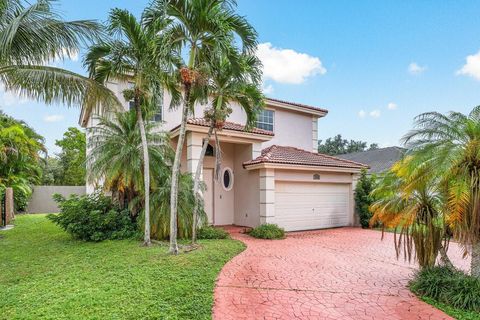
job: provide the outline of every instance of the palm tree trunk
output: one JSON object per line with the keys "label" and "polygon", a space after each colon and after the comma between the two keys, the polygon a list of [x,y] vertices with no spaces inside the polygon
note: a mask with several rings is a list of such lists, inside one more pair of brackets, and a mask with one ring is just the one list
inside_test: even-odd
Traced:
{"label": "palm tree trunk", "polygon": [[203,143],[201,152],[195,174],[194,181],[194,188],[193,190],[195,198],[194,208],[193,212],[192,235],[192,243],[196,243],[197,231],[198,213],[200,198],[199,189],[204,160],[207,148],[215,126],[215,122],[212,120],[207,136],[203,139]]}
{"label": "palm tree trunk", "polygon": [[178,199],[178,180],[180,169],[181,160],[186,130],[186,124],[188,116],[188,106],[190,94],[189,88],[185,88],[185,100],[182,106],[182,118],[176,150],[175,157],[172,169],[171,187],[170,200],[170,245],[169,252],[172,254],[178,254],[177,233],[177,221]]}
{"label": "palm tree trunk", "polygon": [[451,269],[454,269],[454,267],[451,261],[448,256],[444,245],[441,245],[439,249],[440,259],[441,262],[443,266],[445,266]]}
{"label": "palm tree trunk", "polygon": [[148,145],[146,135],[143,118],[142,112],[138,102],[135,100],[135,106],[138,124],[140,131],[142,146],[143,154],[144,176],[145,203],[144,207],[145,213],[144,243],[145,246],[151,246],[150,231],[150,202],[149,198],[150,194],[150,178]]}
{"label": "palm tree trunk", "polygon": [[471,270],[471,275],[477,278],[480,278],[480,241],[479,241],[472,245]]}

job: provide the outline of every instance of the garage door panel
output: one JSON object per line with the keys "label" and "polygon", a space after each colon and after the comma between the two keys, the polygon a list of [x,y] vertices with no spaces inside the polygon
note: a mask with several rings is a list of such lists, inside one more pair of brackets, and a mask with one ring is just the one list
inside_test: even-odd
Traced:
{"label": "garage door panel", "polygon": [[349,210],[350,188],[348,184],[332,184],[280,182],[276,181],[275,214],[275,219],[278,225],[289,231],[327,228],[345,226],[349,224],[348,214]]}

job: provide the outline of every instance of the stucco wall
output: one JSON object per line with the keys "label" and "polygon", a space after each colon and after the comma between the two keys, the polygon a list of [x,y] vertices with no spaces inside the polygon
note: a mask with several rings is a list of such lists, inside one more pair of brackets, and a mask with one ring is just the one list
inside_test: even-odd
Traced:
{"label": "stucco wall", "polygon": [[242,226],[248,226],[253,227],[259,224],[260,203],[259,176],[259,171],[257,170],[249,171],[244,169],[242,165],[244,161],[251,159],[252,149],[252,145],[239,145],[235,145],[235,162],[234,167],[235,179],[235,183],[234,187],[235,191],[234,220],[234,224]]}
{"label": "stucco wall", "polygon": [[33,193],[31,198],[29,201],[26,212],[29,213],[53,213],[60,212],[56,203],[52,198],[54,194],[60,194],[66,197],[70,196],[71,194],[84,195],[86,192],[86,186],[34,186]]}

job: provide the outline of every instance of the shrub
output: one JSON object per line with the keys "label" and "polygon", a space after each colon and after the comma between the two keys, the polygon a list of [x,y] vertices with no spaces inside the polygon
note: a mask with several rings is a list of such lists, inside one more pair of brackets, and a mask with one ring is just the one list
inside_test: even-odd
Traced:
{"label": "shrub", "polygon": [[372,189],[373,191],[374,178],[367,175],[366,170],[362,170],[361,175],[357,183],[355,191],[355,204],[356,212],[359,216],[362,228],[369,228],[370,219],[371,219],[373,215],[369,208],[374,201],[373,197],[371,195]]}
{"label": "shrub", "polygon": [[198,236],[197,234],[198,239],[226,239],[230,237],[227,231],[224,230],[220,228],[216,228],[211,226],[207,226],[200,228],[198,231]]}
{"label": "shrub", "polygon": [[480,312],[480,279],[467,275],[460,271],[450,269],[446,267],[435,267],[424,269],[418,272],[415,277],[410,283],[411,290],[416,294],[423,297],[427,297],[455,308],[472,311]]}
{"label": "shrub", "polygon": [[284,229],[275,224],[263,224],[251,230],[249,233],[252,237],[263,239],[282,239],[285,237],[285,233]]}
{"label": "shrub", "polygon": [[119,239],[130,238],[138,235],[136,224],[131,218],[128,210],[123,210],[108,197],[98,194],[83,196],[81,197],[74,195],[67,199],[58,194],[53,196],[59,205],[60,213],[56,215],[52,214],[47,217],[73,236],[74,238],[87,241],[100,241],[108,239]]}

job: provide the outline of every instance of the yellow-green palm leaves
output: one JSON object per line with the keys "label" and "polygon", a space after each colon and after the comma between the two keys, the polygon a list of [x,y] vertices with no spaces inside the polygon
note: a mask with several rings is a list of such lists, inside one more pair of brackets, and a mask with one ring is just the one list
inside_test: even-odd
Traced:
{"label": "yellow-green palm leaves", "polygon": [[422,173],[417,175],[417,179],[423,179],[427,176],[435,176],[446,193],[446,220],[453,232],[455,239],[465,245],[465,249],[472,252],[472,274],[480,277],[480,129],[480,106],[473,109],[468,115],[456,112],[451,112],[445,115],[435,112],[425,113],[416,118],[416,129],[407,134],[404,139],[407,145],[411,149],[411,153],[418,163],[422,163],[429,169]]}
{"label": "yellow-green palm leaves", "polygon": [[374,215],[370,223],[380,222],[384,228],[395,228],[395,246],[398,257],[403,250],[404,257],[410,259],[414,256],[421,267],[428,267],[434,265],[444,237],[443,218],[443,203],[442,194],[438,188],[434,179],[419,180],[414,178],[413,172],[420,169],[418,165],[413,158],[408,157],[398,162],[391,170],[381,177],[373,193],[374,198],[378,200],[370,207]]}

